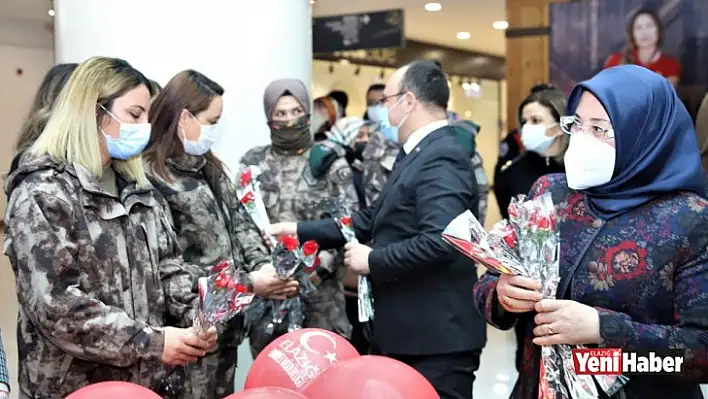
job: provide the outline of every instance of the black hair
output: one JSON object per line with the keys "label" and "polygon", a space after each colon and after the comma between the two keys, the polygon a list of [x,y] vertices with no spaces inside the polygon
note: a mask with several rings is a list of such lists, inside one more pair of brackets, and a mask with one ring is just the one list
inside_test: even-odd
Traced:
{"label": "black hair", "polygon": [[333,99],[338,103],[341,105],[344,116],[346,116],[346,109],[348,105],[348,96],[344,91],[336,90],[331,92],[326,96]]}
{"label": "black hair", "polygon": [[370,85],[368,89],[367,90],[367,96],[370,92],[375,91],[382,91],[385,89],[385,85],[380,83],[376,83],[371,85]]}
{"label": "black hair", "polygon": [[447,77],[439,65],[432,61],[419,60],[408,64],[407,69],[403,75],[400,84],[400,92],[405,92],[410,91],[424,104],[446,110],[449,102],[450,94]]}

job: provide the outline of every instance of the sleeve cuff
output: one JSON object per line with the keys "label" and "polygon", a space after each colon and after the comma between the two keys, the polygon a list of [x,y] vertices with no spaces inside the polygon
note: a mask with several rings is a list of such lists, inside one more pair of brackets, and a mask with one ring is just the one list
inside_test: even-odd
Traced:
{"label": "sleeve cuff", "polygon": [[383,250],[379,249],[377,250],[373,250],[368,254],[369,276],[373,282],[378,283],[394,280],[386,274],[387,267],[383,261]]}
{"label": "sleeve cuff", "polygon": [[0,392],[5,392],[9,394],[10,392],[10,388],[9,384],[4,382],[0,382]]}
{"label": "sleeve cuff", "polygon": [[632,320],[628,315],[622,313],[609,310],[604,308],[596,307],[599,317],[599,331],[601,339],[600,345],[611,347],[630,347],[628,340],[628,329],[631,326]]}
{"label": "sleeve cuff", "polygon": [[164,350],[164,346],[165,342],[164,337],[164,332],[160,329],[155,329],[147,327],[142,330],[140,334],[144,334],[147,336],[145,338],[141,337],[141,340],[146,340],[141,344],[144,345],[143,350],[143,358],[156,359],[161,360]]}
{"label": "sleeve cuff", "polygon": [[508,329],[512,327],[516,324],[517,319],[517,315],[513,313],[507,311],[502,307],[498,297],[496,289],[493,289],[491,298],[490,299],[492,302],[490,306],[490,317],[493,322],[502,329]]}

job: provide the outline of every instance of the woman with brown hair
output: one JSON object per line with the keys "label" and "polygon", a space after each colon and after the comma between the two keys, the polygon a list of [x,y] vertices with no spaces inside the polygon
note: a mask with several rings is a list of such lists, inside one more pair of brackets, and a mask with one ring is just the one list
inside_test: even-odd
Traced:
{"label": "woman with brown hair", "polygon": [[605,68],[626,64],[636,64],[651,70],[665,77],[676,87],[679,83],[681,72],[681,66],[678,60],[662,53],[661,48],[663,33],[661,21],[655,12],[647,9],[640,9],[631,16],[627,26],[628,47],[622,52],[618,52],[610,56],[605,63]]}
{"label": "woman with brown hair", "polygon": [[21,130],[15,145],[15,154],[8,174],[12,173],[19,165],[25,152],[36,140],[43,131],[50,116],[55,101],[64,86],[73,72],[79,65],[75,63],[57,64],[49,70],[45,76],[35,96],[28,116]]}
{"label": "woman with brown hair", "polygon": [[[152,128],[150,140],[143,154],[147,176],[169,204],[185,261],[200,266],[203,275],[207,275],[212,267],[223,260],[230,260],[249,273],[252,289],[256,294],[281,298],[296,291],[297,283],[279,279],[270,263],[270,256],[257,227],[241,208],[235,187],[226,174],[224,165],[210,150],[220,135],[218,123],[222,113],[222,99],[224,88],[195,70],[186,70],[173,77],[153,101],[149,117]],[[239,346],[244,336],[243,319],[237,317],[224,328],[218,348],[190,368],[188,377],[194,398],[222,398],[234,392],[234,380]]]}

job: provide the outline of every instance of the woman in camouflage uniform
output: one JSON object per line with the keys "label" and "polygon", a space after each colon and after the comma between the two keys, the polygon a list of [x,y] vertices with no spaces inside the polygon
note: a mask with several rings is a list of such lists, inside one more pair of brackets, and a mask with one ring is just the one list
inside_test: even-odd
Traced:
{"label": "woman in camouflage uniform", "polygon": [[165,327],[168,316],[185,326],[191,325],[199,298],[192,291],[194,280],[181,261],[178,243],[172,231],[169,215],[164,212],[143,171],[139,154],[149,138],[149,126],[146,122],[150,96],[147,79],[123,60],[97,57],[85,61],[73,74],[60,96],[44,131],[28,151],[32,159],[25,162],[8,178],[6,188],[11,193],[6,215],[6,251],[15,272],[19,305],[18,340],[20,363],[18,391],[20,398],[62,398],[85,385],[108,380],[129,381],[159,391],[166,373],[164,365],[182,365],[196,360],[216,343],[215,330],[200,338],[188,329]]}
{"label": "woman in camouflage uniform", "polygon": [[[149,119],[152,127],[151,140],[143,154],[148,175],[153,184],[163,195],[169,204],[185,261],[201,266],[201,275],[206,275],[212,267],[220,261],[231,260],[240,268],[250,273],[252,289],[259,295],[282,295],[295,292],[297,283],[278,279],[270,260],[269,254],[257,227],[247,215],[236,194],[236,188],[226,174],[222,163],[210,150],[218,138],[218,122],[221,116],[223,88],[199,72],[187,69],[173,77],[152,103]],[[218,349],[189,368],[189,380],[195,398],[222,398],[234,392],[234,381],[239,345],[244,338],[243,317],[232,319],[222,334]]]}
{"label": "woman in camouflage uniform", "polygon": [[[357,199],[351,183],[352,177],[350,167],[344,159],[337,160],[324,178],[317,179],[313,176],[309,163],[310,152],[313,144],[313,135],[310,129],[310,100],[307,88],[301,81],[293,79],[283,79],[272,82],[266,89],[264,95],[264,110],[271,132],[271,144],[250,149],[240,160],[240,168],[255,164],[262,172],[259,177],[260,187],[271,223],[290,221],[321,219],[328,211],[328,206],[334,199],[356,207]],[[342,282],[345,272],[342,258],[334,251],[319,253],[320,266],[311,278],[317,287],[316,291],[305,297],[305,317],[304,326],[326,329],[348,338],[351,330],[345,310]],[[267,313],[262,322],[253,328],[250,341],[254,357],[270,342],[287,331],[287,318],[271,333],[265,328],[273,317]]]}

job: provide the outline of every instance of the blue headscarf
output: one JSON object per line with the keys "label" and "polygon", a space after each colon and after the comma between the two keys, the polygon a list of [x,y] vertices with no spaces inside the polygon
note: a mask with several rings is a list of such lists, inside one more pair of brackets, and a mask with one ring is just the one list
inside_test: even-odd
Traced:
{"label": "blue headscarf", "polygon": [[590,210],[600,218],[607,220],[665,194],[686,191],[703,196],[706,191],[706,178],[702,166],[691,117],[670,82],[663,77],[645,68],[634,65],[623,65],[602,71],[591,79],[577,85],[570,94],[568,105],[568,115],[574,115],[583,92],[588,91],[601,102],[608,114],[615,133],[616,161],[612,179],[603,185],[582,190]]}

